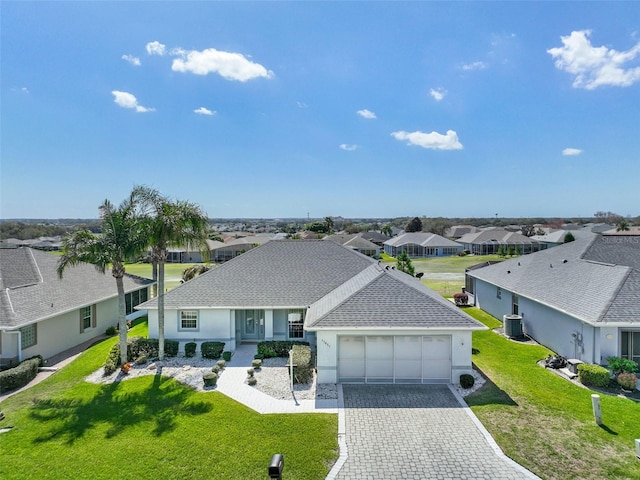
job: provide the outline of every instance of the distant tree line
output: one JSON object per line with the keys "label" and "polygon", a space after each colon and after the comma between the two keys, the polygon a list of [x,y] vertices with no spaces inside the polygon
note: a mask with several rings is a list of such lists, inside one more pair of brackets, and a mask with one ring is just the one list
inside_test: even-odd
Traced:
{"label": "distant tree line", "polygon": [[100,232],[100,225],[98,221],[93,221],[86,223],[63,224],[59,223],[53,224],[24,222],[20,221],[4,221],[0,223],[0,239],[16,238],[22,240],[33,239],[41,237],[46,237],[63,236],[74,231],[81,229],[86,229],[95,233]]}

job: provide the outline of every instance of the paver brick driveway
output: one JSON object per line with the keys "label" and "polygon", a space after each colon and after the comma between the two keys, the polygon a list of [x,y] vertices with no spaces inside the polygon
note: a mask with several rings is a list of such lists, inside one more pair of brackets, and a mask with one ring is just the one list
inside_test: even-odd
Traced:
{"label": "paver brick driveway", "polygon": [[536,478],[496,452],[446,385],[343,385],[346,441],[349,456],[336,477],[340,480],[399,479],[413,480],[442,479],[484,479],[491,480]]}

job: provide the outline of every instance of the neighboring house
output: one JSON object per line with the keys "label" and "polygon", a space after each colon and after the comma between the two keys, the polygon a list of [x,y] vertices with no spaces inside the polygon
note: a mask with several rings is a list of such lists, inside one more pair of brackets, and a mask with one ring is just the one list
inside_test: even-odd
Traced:
{"label": "neighboring house", "polygon": [[357,234],[336,234],[325,237],[323,240],[332,241],[359,252],[370,257],[379,258],[380,254],[380,247],[377,245],[363,238]]}
{"label": "neighboring house", "polygon": [[519,233],[500,228],[494,229],[487,229],[480,232],[465,234],[457,241],[464,246],[464,250],[468,250],[473,254],[480,255],[497,254],[501,244],[505,249],[513,248],[519,250],[519,254],[526,254],[541,250],[540,243]]}
{"label": "neighboring house", "polygon": [[461,244],[436,234],[425,232],[414,232],[410,233],[405,233],[384,242],[384,252],[388,255],[395,257],[405,251],[411,258],[427,257],[453,256],[463,251],[463,247]]}
{"label": "neighboring house", "polygon": [[215,263],[222,263],[232,259],[250,250],[271,240],[272,236],[254,235],[231,240],[223,244],[212,250],[211,255],[211,261]]}
{"label": "neighboring house", "polygon": [[[471,332],[487,328],[426,287],[417,279],[331,241],[282,240],[269,242],[193,279],[165,294],[165,336],[180,342],[214,340],[226,342],[226,350],[235,350],[238,344],[270,340],[307,340],[316,352],[319,383],[350,382],[424,383],[433,382],[457,382],[460,374],[472,372]],[[149,337],[158,337],[157,300],[153,299],[138,307],[149,310]]]}
{"label": "neighboring house", "polygon": [[521,315],[525,333],[559,354],[591,363],[605,364],[608,356],[622,356],[640,363],[640,235],[597,235],[589,238],[584,238],[530,255],[509,260],[493,265],[466,272],[472,283],[476,306],[499,319],[508,314]]}
{"label": "neighboring house", "polygon": [[377,245],[381,248],[383,248],[384,242],[392,238],[377,231],[368,231],[366,232],[360,232],[355,235],[369,241]]}
{"label": "neighboring house", "polygon": [[[118,300],[115,280],[110,273],[100,274],[93,265],[83,264],[67,268],[62,279],[58,278],[57,272],[58,256],[28,248],[0,249],[0,364],[11,364],[38,354],[46,358],[103,334],[106,328],[118,324]],[[135,313],[133,307],[149,299],[148,288],[153,281],[125,274],[124,281],[127,313]]]}
{"label": "neighboring house", "polygon": [[575,238],[573,239],[590,237],[595,235],[597,235],[589,230],[576,230],[572,231],[566,230],[555,230],[543,235],[536,235],[529,237],[533,240],[537,241],[540,245],[540,250],[542,250],[564,244],[565,237],[569,232]]}
{"label": "neighboring house", "polygon": [[214,256],[213,252],[217,249],[225,245],[223,242],[206,239],[209,257],[208,260],[197,247],[189,245],[177,247],[168,247],[166,263],[202,263],[208,261],[213,261]]}
{"label": "neighboring house", "polygon": [[467,225],[457,225],[449,228],[445,231],[445,237],[456,240],[469,233],[476,233],[482,230],[478,227]]}

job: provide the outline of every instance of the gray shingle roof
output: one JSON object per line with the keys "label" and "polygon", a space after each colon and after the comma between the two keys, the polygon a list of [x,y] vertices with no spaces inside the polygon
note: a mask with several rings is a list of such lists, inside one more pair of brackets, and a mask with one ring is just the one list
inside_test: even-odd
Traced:
{"label": "gray shingle roof", "polygon": [[305,320],[307,329],[368,328],[464,329],[481,330],[487,328],[425,286],[417,279],[396,270],[388,270],[379,265],[374,264],[359,275],[350,280],[310,307]]}
{"label": "gray shingle roof", "polygon": [[490,229],[475,233],[469,233],[462,236],[458,241],[459,243],[468,244],[478,244],[494,242],[510,244],[530,244],[538,242],[519,233],[495,228],[497,229]]}
{"label": "gray shingle roof", "polygon": [[[48,253],[28,248],[17,249],[0,249],[0,328],[13,328],[25,325],[110,298],[117,296],[116,282],[109,273],[103,274],[97,271],[93,265],[83,264],[67,269],[62,280],[57,277],[57,267],[58,257]],[[127,275],[124,279],[125,292],[139,289],[154,282],[148,279]]]}
{"label": "gray shingle roof", "polygon": [[[264,243],[170,291],[165,296],[166,308],[235,307],[306,307],[370,266],[376,261],[333,242],[318,240],[280,240]],[[157,299],[151,299],[140,308],[157,308]]]}
{"label": "gray shingle roof", "polygon": [[436,234],[425,232],[413,232],[409,233],[406,233],[390,239],[383,243],[386,245],[395,246],[400,246],[410,244],[420,245],[424,247],[461,247],[461,244]]}
{"label": "gray shingle roof", "polygon": [[589,323],[618,322],[640,324],[640,241],[640,237],[615,237],[630,239],[626,241],[607,239],[604,235],[581,239],[546,250],[503,262],[467,273],[471,276],[537,301]]}

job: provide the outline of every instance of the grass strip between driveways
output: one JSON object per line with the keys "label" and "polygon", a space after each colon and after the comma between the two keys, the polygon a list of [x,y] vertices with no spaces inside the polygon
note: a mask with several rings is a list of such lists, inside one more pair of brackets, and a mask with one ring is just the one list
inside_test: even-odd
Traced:
{"label": "grass strip between driveways", "polygon": [[[513,342],[489,330],[473,333],[474,363],[490,380],[482,389],[467,397],[467,403],[507,455],[544,479],[640,479],[640,461],[636,458],[634,440],[640,437],[640,403],[624,398],[600,394],[604,425],[600,428],[594,421],[591,400],[592,391],[576,385],[537,365],[537,361],[544,358],[550,351],[542,346]],[[465,311],[492,329],[502,324],[477,308],[470,308]]]}
{"label": "grass strip between driveways", "polygon": [[[210,478],[233,479],[265,478],[272,453],[283,453],[286,479],[323,479],[337,457],[337,416],[330,414],[261,415],[217,392],[197,392],[173,380],[151,375],[105,385],[86,383],[83,378],[100,367],[117,338],[109,338],[90,348],[73,362],[41,383],[3,401],[0,407],[7,417],[0,426],[14,428],[0,435],[0,476],[3,480],[28,478],[49,479],[74,478],[109,479],[143,479]],[[146,335],[146,322],[131,329],[130,334]]]}

